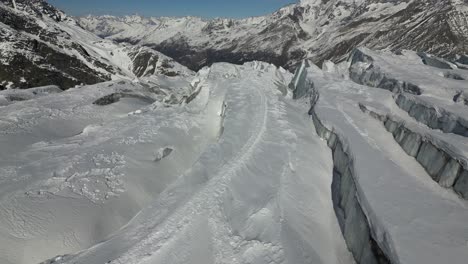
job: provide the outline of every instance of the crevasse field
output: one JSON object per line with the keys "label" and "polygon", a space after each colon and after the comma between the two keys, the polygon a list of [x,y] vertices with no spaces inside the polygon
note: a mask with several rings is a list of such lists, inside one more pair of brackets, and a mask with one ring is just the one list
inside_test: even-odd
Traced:
{"label": "crevasse field", "polygon": [[[459,70],[442,69],[422,62],[413,52],[395,55],[358,49],[348,62],[336,65],[328,61],[321,70],[306,60],[294,75],[267,63],[255,62],[238,65],[219,63],[186,77],[154,77],[142,79],[138,82],[115,81],[59,92],[50,87],[39,88],[31,100],[13,102],[1,108],[2,146],[2,182],[0,240],[2,261],[6,263],[38,263],[49,258],[48,263],[253,263],[428,263],[440,263],[449,258],[455,263],[463,263],[468,253],[467,211],[464,134],[447,133],[428,127],[425,123],[431,119],[431,93],[437,92],[431,85],[447,75],[432,72],[466,74]],[[411,67],[435,81],[423,83],[426,79],[411,78],[412,85],[402,84],[402,93],[397,95],[385,88],[385,82],[374,82],[376,87],[362,86],[385,75],[386,81],[404,78],[391,68],[400,60],[412,62]],[[427,106],[407,111],[399,104],[401,95],[415,103]],[[445,127],[454,127],[462,116],[441,117],[441,109],[434,114],[448,122]],[[450,95],[445,99],[439,96],[438,109],[456,107]]]}

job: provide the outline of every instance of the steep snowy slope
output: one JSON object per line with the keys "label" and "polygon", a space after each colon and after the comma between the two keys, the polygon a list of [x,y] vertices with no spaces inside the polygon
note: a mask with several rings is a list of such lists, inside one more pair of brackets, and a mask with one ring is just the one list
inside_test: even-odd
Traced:
{"label": "steep snowy slope", "polygon": [[371,0],[303,0],[296,4],[285,7],[270,15],[239,20],[227,19],[206,20],[194,17],[172,18],[145,18],[137,16],[121,17],[104,16],[98,17],[89,16],[79,19],[79,23],[85,28],[103,37],[121,42],[140,44],[151,47],[173,58],[192,69],[197,69],[218,61],[225,61],[237,63],[256,59],[287,67],[296,65],[304,58],[309,58],[314,62],[321,64],[325,60],[342,61],[356,46],[367,46],[372,48],[393,50],[404,49],[429,52],[436,55],[452,57],[457,54],[464,54],[468,52],[468,2],[464,0],[405,0],[393,1]]}
{"label": "steep snowy slope", "polygon": [[109,41],[105,41],[81,28],[74,19],[41,0],[22,0],[16,1],[16,9],[12,7],[11,0],[0,0],[0,89],[11,88],[28,88],[46,85],[57,85],[63,89],[69,88],[79,84],[91,84],[118,78],[125,78],[129,79],[156,74],[176,75],[181,74],[188,74],[191,72],[171,59],[153,50],[147,48],[134,46],[126,47],[118,45]]}

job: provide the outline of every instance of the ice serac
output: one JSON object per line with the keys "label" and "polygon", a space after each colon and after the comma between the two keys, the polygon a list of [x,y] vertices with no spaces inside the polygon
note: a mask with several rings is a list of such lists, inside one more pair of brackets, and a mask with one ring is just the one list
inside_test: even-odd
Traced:
{"label": "ice serac", "polygon": [[[324,65],[323,71],[313,67],[308,68],[307,78],[313,83],[310,100],[313,107],[310,113],[318,135],[325,139],[332,150],[335,170],[332,191],[335,210],[347,244],[357,263],[440,263],[449,259],[453,263],[465,263],[467,255],[466,244],[468,237],[468,228],[465,223],[468,214],[466,210],[466,174],[465,169],[466,137],[433,129],[422,124],[397,105],[394,92],[387,89],[378,89],[351,81],[338,70],[347,65],[352,66],[352,57],[348,63],[340,65]],[[407,72],[408,82],[421,84],[417,74],[425,76],[429,73],[447,69],[426,65],[416,53],[404,51],[400,55],[389,53],[374,53],[381,55],[377,56],[370,50],[365,53],[384,70],[399,78],[392,66],[395,60],[399,61],[402,68],[398,75]],[[416,97],[429,103],[450,107],[451,97],[446,95],[438,97],[438,90],[425,84],[421,86],[422,95],[413,95],[400,91],[403,95]],[[437,84],[446,79],[442,74],[430,80]],[[429,96],[439,100],[430,101]]]}
{"label": "ice serac", "polygon": [[468,71],[459,69],[451,62],[428,54],[403,51],[398,54],[386,52],[375,52],[365,48],[357,48],[350,59],[350,77],[355,82],[373,87],[386,89],[395,93],[395,100],[397,105],[417,121],[434,129],[467,137],[468,133],[468,121],[465,117],[468,113],[463,104],[459,106],[453,103],[464,102],[464,96],[467,90],[468,84],[464,77],[468,75]]}
{"label": "ice serac", "polygon": [[444,60],[423,52],[419,52],[418,55],[419,56],[420,56],[424,64],[427,65],[438,68],[443,69],[455,69],[458,67],[454,64]]}
{"label": "ice serac", "polygon": [[289,85],[289,89],[292,90],[293,94],[293,98],[296,99],[304,97],[309,91],[310,93],[310,87],[308,87],[312,84],[308,82],[307,76],[307,72],[306,68],[309,67],[310,62],[306,61],[308,60],[303,60],[300,66],[296,69],[295,74],[292,81]]}
{"label": "ice serac", "polygon": [[18,102],[30,100],[39,97],[46,96],[51,94],[63,92],[58,86],[54,85],[48,85],[50,86],[37,87],[26,90],[17,90],[13,89],[0,91],[0,106],[4,106],[10,104]]}
{"label": "ice serac", "polygon": [[[319,92],[312,86],[308,86],[309,90],[313,94],[312,99],[312,107],[309,111],[317,133],[322,138],[326,141],[328,146],[332,150],[334,167],[333,172],[333,179],[331,187],[335,213],[347,245],[357,264],[368,264],[375,263],[381,264],[396,263],[398,262],[391,262],[373,237],[372,233],[375,232],[371,228],[369,221],[359,201],[359,195],[356,188],[354,166],[347,146],[343,144],[342,138],[324,125],[314,110],[315,105],[319,99]],[[310,85],[304,79],[302,85]],[[382,245],[387,250],[389,250],[388,245]]]}
{"label": "ice serac", "polygon": [[468,120],[463,116],[459,116],[455,114],[451,113],[447,111],[442,108],[437,108],[433,105],[426,103],[422,102],[416,98],[408,95],[400,94],[396,96],[396,102],[399,107],[408,113],[411,117],[433,129],[439,129],[447,133],[452,133],[466,137],[468,137]]}
{"label": "ice serac", "polygon": [[468,191],[464,185],[464,178],[467,171],[468,161],[464,155],[464,152],[444,141],[444,139],[423,131],[413,124],[410,129],[410,122],[406,123],[393,116],[384,116],[366,108],[363,104],[361,109],[365,112],[376,118],[384,124],[386,129],[392,134],[395,140],[403,149],[407,154],[415,158],[424,168],[432,179],[437,182],[443,187],[448,188],[453,188],[463,199],[468,199],[467,195]]}
{"label": "ice serac", "polygon": [[375,61],[375,57],[369,54],[370,50],[363,48],[356,48],[351,56],[350,78],[356,82],[365,85],[385,89],[396,93],[399,92],[405,92],[413,94],[421,94],[421,89],[416,85],[408,81],[402,81],[388,73]]}
{"label": "ice serac", "polygon": [[373,263],[386,264],[391,263],[390,261],[372,236],[372,231],[367,218],[359,202],[355,181],[353,163],[349,156],[346,152],[340,138],[330,130],[325,127],[312,109],[312,119],[316,128],[318,133],[326,140],[333,153],[333,159],[334,165],[332,189],[335,212],[337,217],[346,242],[355,259],[358,264],[364,264]]}

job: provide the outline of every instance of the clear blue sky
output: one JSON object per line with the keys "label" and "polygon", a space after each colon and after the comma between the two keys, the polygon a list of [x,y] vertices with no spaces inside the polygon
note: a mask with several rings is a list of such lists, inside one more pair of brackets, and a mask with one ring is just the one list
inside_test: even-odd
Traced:
{"label": "clear blue sky", "polygon": [[226,17],[237,18],[261,15],[270,13],[285,5],[295,2],[295,0],[48,0],[48,2],[72,15],[81,16],[89,14],[102,15],[106,14],[115,15],[126,15],[137,14],[145,16],[184,16],[188,15],[206,17]]}

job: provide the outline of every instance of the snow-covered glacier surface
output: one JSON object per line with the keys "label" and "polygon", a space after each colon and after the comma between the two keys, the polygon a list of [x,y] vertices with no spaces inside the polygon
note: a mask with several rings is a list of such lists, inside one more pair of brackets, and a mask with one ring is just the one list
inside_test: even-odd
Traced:
{"label": "snow-covered glacier surface", "polygon": [[[444,82],[444,74],[432,75],[442,70],[437,65],[426,64],[413,52],[404,52],[399,55],[360,49],[354,52],[349,61],[341,65],[325,64],[323,70],[313,65],[307,69],[307,80],[312,83],[310,100],[314,106],[310,110],[319,135],[326,140],[333,151],[335,174],[333,182],[333,198],[337,214],[347,245],[358,263],[465,263],[468,256],[468,229],[465,222],[468,217],[466,196],[467,186],[466,158],[467,140],[465,136],[446,129],[442,130],[425,122],[431,114],[440,116],[444,113],[463,117],[467,110],[465,105],[453,101],[451,95],[456,91],[464,93],[468,87],[463,80]],[[410,98],[425,105],[410,112],[398,102],[401,97]],[[408,89],[408,83],[420,88],[417,94],[414,89]],[[465,74],[462,69],[443,70]],[[451,122],[457,122],[457,119],[442,119]]]}
{"label": "snow-covered glacier surface", "polygon": [[325,263],[354,263],[342,235],[333,207],[331,191],[333,164],[330,148],[315,133],[314,125],[308,114],[310,104],[294,101],[287,87],[293,75],[267,63],[253,62],[244,65],[216,64],[191,77],[154,77],[136,82],[125,81],[104,83],[36,97],[32,96],[22,101],[10,101],[0,108],[1,144],[0,227],[0,262],[8,264],[59,263],[139,263],[143,264],[166,263]]}
{"label": "snow-covered glacier surface", "polygon": [[468,140],[463,129],[468,110],[462,98],[468,87],[462,63],[454,63],[425,54],[403,51],[398,53],[376,52],[363,48],[355,51],[348,61],[338,65],[326,60],[321,69],[305,60],[294,74],[264,62],[251,62],[240,65],[217,63],[196,73],[171,77],[154,75],[133,81],[114,81],[62,91],[53,85],[25,91],[5,90],[0,95],[0,263],[13,264],[160,264],[172,263],[307,264],[413,264],[466,263],[468,255]]}

